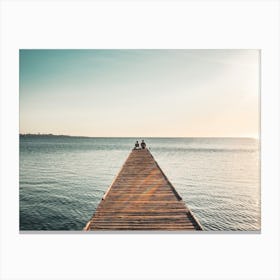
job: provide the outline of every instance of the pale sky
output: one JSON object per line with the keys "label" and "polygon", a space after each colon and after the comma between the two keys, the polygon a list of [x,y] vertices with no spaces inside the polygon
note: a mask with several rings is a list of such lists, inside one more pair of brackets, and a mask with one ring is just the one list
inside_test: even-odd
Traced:
{"label": "pale sky", "polygon": [[259,124],[259,50],[254,50],[20,50],[20,133],[50,133],[83,136],[130,137],[257,137]]}

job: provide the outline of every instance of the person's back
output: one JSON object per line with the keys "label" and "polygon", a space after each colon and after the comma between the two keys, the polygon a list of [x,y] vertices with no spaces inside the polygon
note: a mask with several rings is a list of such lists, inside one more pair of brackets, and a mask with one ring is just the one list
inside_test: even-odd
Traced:
{"label": "person's back", "polygon": [[141,148],[144,149],[146,148],[146,145],[143,139],[141,143]]}
{"label": "person's back", "polygon": [[140,142],[136,141],[134,149],[139,149],[139,143]]}

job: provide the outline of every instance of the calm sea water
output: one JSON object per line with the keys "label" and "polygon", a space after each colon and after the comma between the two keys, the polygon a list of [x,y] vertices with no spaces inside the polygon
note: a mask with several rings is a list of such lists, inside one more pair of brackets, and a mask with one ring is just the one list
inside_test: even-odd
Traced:
{"label": "calm sea water", "polygon": [[[31,137],[20,137],[20,230],[81,230],[91,217],[100,200],[122,165],[134,144],[136,138],[94,138],[64,137]],[[260,182],[258,141],[254,139],[242,138],[145,138],[147,144],[158,163],[184,200],[206,230],[260,230]]]}

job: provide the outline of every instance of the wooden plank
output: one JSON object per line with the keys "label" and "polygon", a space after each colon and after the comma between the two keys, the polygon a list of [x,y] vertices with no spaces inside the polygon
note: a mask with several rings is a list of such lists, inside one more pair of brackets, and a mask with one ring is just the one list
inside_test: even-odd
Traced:
{"label": "wooden plank", "polygon": [[165,175],[147,148],[142,150],[133,150],[130,154],[112,183],[103,197],[91,219],[86,225],[85,230],[176,230],[202,230],[201,226],[192,213],[186,206],[174,187]]}

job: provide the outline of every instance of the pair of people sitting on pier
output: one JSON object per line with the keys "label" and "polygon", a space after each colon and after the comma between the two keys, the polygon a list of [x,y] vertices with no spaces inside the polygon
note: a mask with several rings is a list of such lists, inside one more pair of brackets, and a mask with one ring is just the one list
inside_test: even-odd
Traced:
{"label": "pair of people sitting on pier", "polygon": [[[142,149],[145,149],[146,147],[146,142],[145,144],[144,140],[142,140],[141,144],[140,144]],[[139,143],[137,140],[135,144],[134,150],[140,149],[139,144]]]}

